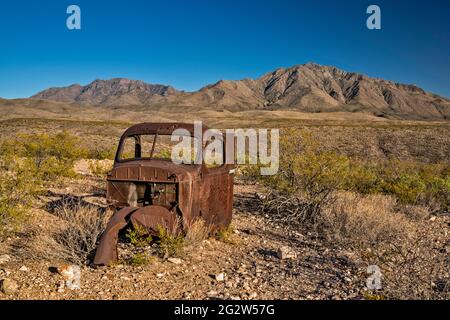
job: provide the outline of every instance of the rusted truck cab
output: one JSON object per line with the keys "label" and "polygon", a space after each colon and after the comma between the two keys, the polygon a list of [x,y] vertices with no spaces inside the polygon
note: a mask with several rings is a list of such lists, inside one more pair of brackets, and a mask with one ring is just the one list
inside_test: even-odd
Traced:
{"label": "rusted truck cab", "polygon": [[[145,228],[151,234],[156,233],[159,227],[171,229],[178,228],[184,231],[197,219],[203,219],[212,231],[227,227],[230,223],[232,218],[234,165],[222,164],[211,168],[205,164],[176,164],[172,162],[170,155],[170,148],[173,143],[171,136],[174,130],[181,129],[194,140],[194,126],[190,124],[172,123],[141,123],[133,126],[126,130],[120,140],[112,171],[107,178],[107,200],[114,213],[103,235],[96,253],[94,264],[101,265],[109,264],[117,259],[117,244],[119,231],[131,223]],[[208,129],[203,127],[202,135]],[[221,142],[225,145],[224,138]]]}

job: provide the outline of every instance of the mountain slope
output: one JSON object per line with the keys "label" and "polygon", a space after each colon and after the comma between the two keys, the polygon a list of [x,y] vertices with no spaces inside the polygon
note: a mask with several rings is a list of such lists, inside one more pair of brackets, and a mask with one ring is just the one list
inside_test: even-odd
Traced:
{"label": "mountain slope", "polygon": [[116,105],[120,106],[127,105],[144,105],[153,103],[159,101],[165,97],[176,94],[178,91],[169,86],[148,84],[142,81],[119,78],[108,80],[96,80],[85,86],[81,86],[77,84],[61,88],[51,88],[43,91],[33,96],[32,99],[44,99],[71,103],[75,103],[83,105]]}
{"label": "mountain slope", "polygon": [[85,105],[109,105],[114,106],[141,105],[150,106],[167,104],[168,105],[189,106],[203,108],[224,109],[232,111],[289,109],[305,112],[367,112],[376,115],[404,119],[450,119],[450,100],[427,92],[416,86],[395,83],[381,79],[370,78],[361,74],[344,71],[334,67],[309,63],[288,68],[280,68],[257,79],[247,79],[235,81],[220,81],[191,93],[180,92],[169,86],[147,84],[141,81],[123,79],[97,80],[87,86],[73,85],[69,87],[44,90],[31,98],[52,100]]}
{"label": "mountain slope", "polygon": [[286,69],[282,68],[267,74],[256,80],[226,81],[221,81],[213,85],[202,88],[199,92],[193,94],[192,100],[205,101],[211,105],[230,109],[239,110],[245,105],[249,108],[277,109],[282,108],[287,108],[306,112],[355,111],[366,111],[374,114],[392,116],[403,118],[450,118],[450,100],[427,92],[413,85],[404,85],[380,79],[370,78],[360,74],[342,71],[336,68],[311,63]]}

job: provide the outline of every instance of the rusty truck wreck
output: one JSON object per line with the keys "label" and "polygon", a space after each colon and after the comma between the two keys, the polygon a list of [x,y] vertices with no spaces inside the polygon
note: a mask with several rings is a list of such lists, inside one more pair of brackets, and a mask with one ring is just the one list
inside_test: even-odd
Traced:
{"label": "rusty truck wreck", "polygon": [[[155,234],[160,226],[169,228],[178,227],[184,231],[195,220],[201,218],[214,230],[224,228],[230,224],[232,216],[234,165],[224,164],[217,167],[210,167],[203,164],[176,164],[171,161],[168,150],[162,148],[170,145],[170,137],[174,130],[181,129],[189,133],[191,139],[195,139],[193,125],[177,123],[141,123],[133,126],[126,130],[120,140],[112,171],[108,174],[106,194],[107,200],[114,213],[101,238],[94,260],[94,265],[108,265],[118,259],[117,244],[119,236],[119,231],[130,225],[142,227],[150,234]],[[202,133],[208,129],[204,127]],[[225,144],[225,138],[221,142]]]}

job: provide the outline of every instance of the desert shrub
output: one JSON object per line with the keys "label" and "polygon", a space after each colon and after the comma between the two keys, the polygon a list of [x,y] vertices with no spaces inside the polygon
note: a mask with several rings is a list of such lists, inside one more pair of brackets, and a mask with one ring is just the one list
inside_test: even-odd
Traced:
{"label": "desert shrub", "polygon": [[280,140],[280,169],[276,175],[263,178],[259,181],[271,191],[264,201],[264,209],[273,213],[280,213],[287,209],[290,219],[295,222],[315,221],[318,214],[323,206],[333,201],[333,191],[342,188],[348,169],[348,159],[332,152],[322,152],[311,136],[304,133],[297,129],[287,129]]}
{"label": "desert shrub", "polygon": [[27,165],[27,163],[17,164],[10,165],[9,169],[0,169],[0,237],[8,233],[16,230],[26,219],[34,198],[39,189],[40,182]]}
{"label": "desert shrub", "polygon": [[382,194],[394,196],[401,204],[427,206],[432,211],[444,211],[450,208],[450,164],[428,164],[416,162],[395,160],[377,161],[353,159],[336,153],[322,150],[320,144],[308,134],[299,129],[291,128],[283,130],[280,140],[280,170],[275,176],[263,177],[259,175],[259,167],[246,165],[239,168],[241,173],[247,180],[260,182],[269,191],[264,203],[264,208],[273,213],[279,214],[284,211],[292,220],[297,217],[298,222],[309,220],[313,221],[323,206],[333,202],[333,192],[338,190],[351,191],[363,194]]}
{"label": "desert shrub", "polygon": [[219,229],[217,232],[216,237],[219,241],[229,244],[236,244],[236,243],[232,237],[234,232],[234,228],[230,225],[228,227]]}
{"label": "desert shrub", "polygon": [[408,237],[412,229],[411,223],[403,213],[397,211],[395,199],[391,197],[382,195],[371,195],[363,196],[355,193],[345,192],[340,192],[337,196],[333,204],[326,207],[322,210],[319,217],[320,227],[322,234],[326,235],[331,241],[355,245],[366,246],[374,244],[378,244],[396,239],[402,239]]}
{"label": "desert shrub", "polygon": [[355,191],[364,194],[382,193],[382,180],[380,176],[380,168],[376,163],[370,162],[349,161],[349,167],[345,179],[343,183],[343,189],[351,191]]}
{"label": "desert shrub", "polygon": [[132,245],[136,247],[145,247],[150,246],[153,242],[153,238],[152,236],[148,234],[144,227],[141,227],[137,225],[133,228],[128,229],[126,235],[125,235]]}
{"label": "desert shrub", "polygon": [[90,160],[89,163],[89,169],[93,175],[100,177],[105,177],[112,169],[112,163],[106,163],[103,161]]}
{"label": "desert shrub", "polygon": [[178,228],[169,229],[162,226],[158,226],[157,231],[156,241],[157,249],[158,254],[164,258],[171,257],[178,257],[183,255],[185,247],[185,239],[183,235]]}
{"label": "desert shrub", "polygon": [[450,279],[448,276],[450,258],[445,248],[446,244],[438,241],[433,237],[433,231],[429,230],[429,227],[421,227],[416,229],[412,235],[402,241],[391,241],[383,245],[374,246],[362,252],[362,256],[368,265],[377,265],[380,269],[382,273],[382,290],[378,293],[389,299],[402,299],[406,300],[417,299],[439,299],[448,300],[450,297]]}
{"label": "desert shrub", "polygon": [[22,134],[11,140],[5,141],[0,148],[2,154],[5,162],[10,162],[14,158],[24,158],[33,160],[35,173],[46,180],[51,180],[59,176],[64,176],[71,177],[75,175],[73,165],[76,160],[87,156],[86,149],[79,147],[79,142],[77,138],[65,132],[61,132],[54,135],[40,134]]}
{"label": "desert shrub", "polygon": [[426,205],[438,211],[448,210],[450,202],[450,181],[449,166],[446,164],[427,164],[423,163],[394,160],[380,162],[364,162],[352,161],[350,168],[345,180],[344,189],[354,191],[365,194],[380,193],[386,194],[394,196],[403,204],[417,205]]}
{"label": "desert shrub", "polygon": [[199,244],[204,240],[208,238],[211,232],[211,226],[208,225],[205,221],[206,220],[199,218],[201,219],[196,219],[186,226],[186,230],[185,241],[187,246],[195,246]]}
{"label": "desert shrub", "polygon": [[114,146],[115,147],[107,148],[97,148],[89,149],[87,152],[87,158],[91,159],[104,160],[114,160],[116,153],[116,149],[118,149]]}
{"label": "desert shrub", "polygon": [[109,213],[105,213],[99,212],[98,208],[93,206],[85,206],[75,203],[66,203],[55,209],[55,214],[59,217],[64,220],[66,226],[59,232],[54,235],[55,251],[54,253],[61,258],[70,262],[80,264],[84,264],[88,262],[96,247],[97,243],[106,227],[110,217]]}

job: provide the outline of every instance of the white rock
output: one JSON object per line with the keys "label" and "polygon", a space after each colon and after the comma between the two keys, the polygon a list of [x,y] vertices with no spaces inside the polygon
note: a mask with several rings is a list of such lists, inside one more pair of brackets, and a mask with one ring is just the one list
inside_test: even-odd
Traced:
{"label": "white rock", "polygon": [[65,281],[63,280],[62,279],[59,283],[57,290],[58,293],[64,293],[65,291]]}
{"label": "white rock", "polygon": [[30,270],[25,266],[23,266],[18,270],[23,272],[27,272]]}
{"label": "white rock", "polygon": [[75,265],[63,265],[58,267],[58,273],[62,275],[65,281],[65,286],[70,290],[77,290],[81,288],[81,269],[79,266]]}
{"label": "white rock", "polygon": [[1,255],[0,256],[0,264],[3,264],[8,262],[11,261],[11,257],[9,255],[5,254]]}
{"label": "white rock", "polygon": [[168,261],[175,264],[181,264],[182,262],[183,261],[179,258],[168,258]]}
{"label": "white rock", "polygon": [[221,282],[223,282],[225,279],[225,275],[224,273],[220,273],[216,275],[215,276],[216,281]]}
{"label": "white rock", "polygon": [[251,299],[255,299],[257,297],[257,293],[255,292],[253,292],[249,294],[249,298]]}
{"label": "white rock", "polygon": [[218,292],[213,290],[210,291],[205,294],[210,297],[217,296],[218,294]]}
{"label": "white rock", "polygon": [[163,278],[165,274],[166,273],[158,273],[157,272],[156,277],[161,278]]}

